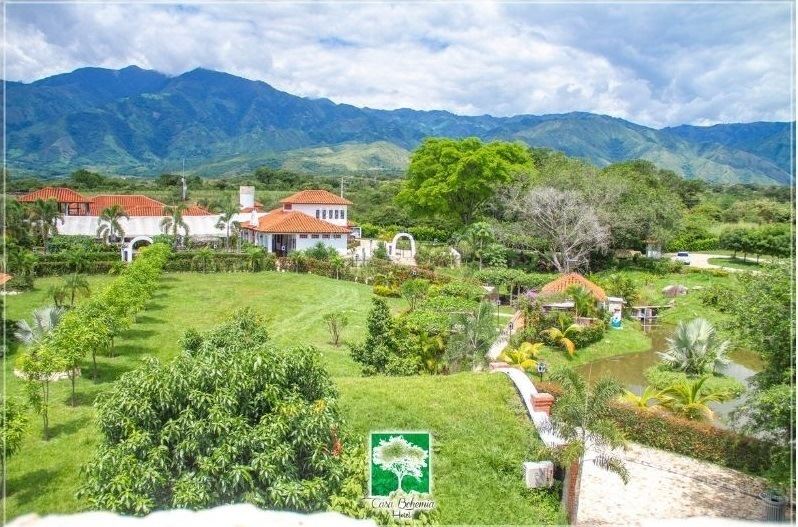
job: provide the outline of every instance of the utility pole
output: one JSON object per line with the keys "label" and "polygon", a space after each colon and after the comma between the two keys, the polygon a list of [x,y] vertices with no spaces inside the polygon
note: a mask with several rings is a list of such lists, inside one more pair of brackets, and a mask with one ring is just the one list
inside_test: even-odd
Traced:
{"label": "utility pole", "polygon": [[341,176],[340,183],[340,197],[344,198],[344,178],[345,177]]}
{"label": "utility pole", "polygon": [[185,176],[184,174],[185,170],[185,158],[183,158],[182,161],[181,179],[182,191],[181,195],[182,197],[182,201],[186,201],[187,197],[187,186]]}

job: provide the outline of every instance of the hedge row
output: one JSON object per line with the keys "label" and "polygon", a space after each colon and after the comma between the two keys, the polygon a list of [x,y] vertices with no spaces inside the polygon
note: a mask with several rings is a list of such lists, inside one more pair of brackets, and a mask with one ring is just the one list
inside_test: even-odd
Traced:
{"label": "hedge row", "polygon": [[[776,447],[770,443],[746,436],[705,423],[684,419],[657,408],[647,409],[638,408],[618,402],[612,406],[610,415],[629,440],[652,447],[707,461],[731,468],[758,475],[764,475],[771,466],[771,457]],[[550,382],[542,382],[537,385],[539,390],[552,394],[556,397],[561,393],[561,389],[557,384]]]}
{"label": "hedge row", "polygon": [[273,254],[265,252],[253,261],[253,255],[246,253],[234,253],[220,252],[204,253],[200,251],[184,251],[172,253],[165,265],[164,270],[170,272],[202,271],[207,272],[236,272],[268,270],[275,270],[276,259]]}

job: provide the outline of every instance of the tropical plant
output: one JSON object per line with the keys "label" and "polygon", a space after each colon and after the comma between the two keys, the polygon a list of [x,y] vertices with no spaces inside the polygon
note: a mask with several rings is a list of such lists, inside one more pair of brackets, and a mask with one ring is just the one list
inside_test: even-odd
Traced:
{"label": "tropical plant", "polygon": [[35,225],[42,243],[45,252],[47,252],[47,242],[51,235],[57,234],[57,224],[59,220],[63,222],[63,215],[59,209],[58,204],[54,199],[43,200],[38,199],[30,205],[29,216],[32,224]]}
{"label": "tropical plant", "polygon": [[74,307],[76,296],[83,296],[88,297],[91,293],[89,284],[85,276],[77,274],[69,275],[65,280],[64,289],[70,293],[70,307]]}
{"label": "tropical plant", "polygon": [[45,440],[49,440],[49,417],[50,385],[56,375],[64,371],[66,367],[62,356],[45,339],[29,348],[18,360],[17,365],[25,380],[25,386],[29,404],[42,418],[43,430],[43,436]]}
{"label": "tropical plant", "polygon": [[339,254],[335,251],[330,257],[330,267],[334,270],[336,279],[339,279],[341,274],[346,268],[346,260]]}
{"label": "tropical plant", "polygon": [[575,356],[576,346],[571,337],[581,331],[581,327],[575,324],[566,325],[570,319],[563,313],[558,313],[558,325],[542,330],[541,333],[555,345],[563,348],[567,353],[569,357]]}
{"label": "tropical plant", "polygon": [[396,328],[386,301],[378,297],[372,297],[372,306],[367,319],[367,337],[363,343],[354,345],[350,344],[350,353],[353,359],[362,365],[364,374],[371,375],[378,373],[384,373],[390,357],[398,354],[398,346],[396,338]]}
{"label": "tropical plant", "polygon": [[265,259],[265,251],[260,247],[256,247],[248,247],[245,251],[247,268],[252,272],[257,272],[263,270]]}
{"label": "tropical plant", "polygon": [[662,391],[651,385],[645,387],[640,395],[638,395],[628,390],[624,390],[619,399],[622,402],[636,407],[645,409],[660,404],[662,395]]}
{"label": "tropical plant", "polygon": [[270,343],[267,332],[256,312],[242,309],[218,327],[192,340],[194,345],[166,364],[149,357],[140,368],[123,375],[98,402],[97,411],[101,442],[91,462],[84,467],[85,481],[77,494],[89,508],[141,515],[160,509],[174,508],[203,509],[226,503],[248,502],[264,509],[303,511],[325,510],[343,480],[345,468],[340,458],[343,447],[338,431],[342,425],[336,403],[336,389],[322,363],[320,352],[312,347],[279,348]]}
{"label": "tropical plant", "polygon": [[16,400],[8,398],[0,398],[0,441],[2,444],[2,452],[0,452],[0,492],[4,497],[5,491],[5,466],[7,458],[18,451],[21,446],[23,437],[27,422],[27,418],[21,405],[17,404]]}
{"label": "tropical plant", "polygon": [[672,337],[667,338],[668,349],[664,352],[657,352],[661,359],[669,368],[689,374],[696,375],[715,372],[719,367],[728,363],[727,353],[730,343],[720,339],[715,329],[710,322],[702,318],[697,318],[687,322],[680,321]]}
{"label": "tropical plant", "polygon": [[468,241],[474,255],[478,260],[479,269],[483,269],[483,259],[486,255],[486,250],[494,240],[495,236],[489,224],[485,222],[475,222],[469,226],[465,233],[465,237]]}
{"label": "tropical plant", "polygon": [[50,307],[34,309],[32,313],[33,322],[32,324],[25,320],[19,321],[14,335],[16,339],[28,346],[37,345],[58,326],[65,312],[61,307]]}
{"label": "tropical plant", "polygon": [[443,359],[446,351],[446,342],[442,335],[431,335],[425,332],[416,335],[415,346],[415,352],[420,363],[421,371],[431,374],[440,374],[446,372],[446,364]]}
{"label": "tropical plant", "polygon": [[23,285],[30,287],[33,285],[34,271],[39,260],[32,251],[25,249],[11,242],[6,242],[6,258],[0,260],[4,272],[14,275],[15,278],[21,281]]}
{"label": "tropical plant", "polygon": [[216,228],[223,229],[225,230],[225,247],[228,251],[230,248],[230,244],[231,230],[233,222],[233,219],[239,211],[237,204],[233,202],[230,202],[219,209],[220,217],[216,225]]}
{"label": "tropical plant", "polygon": [[[576,478],[576,488],[579,488],[585,456],[589,448],[595,465],[616,474],[626,483],[629,479],[629,474],[621,457],[616,454],[616,449],[625,446],[625,438],[611,418],[611,405],[623,391],[623,387],[611,378],[601,378],[591,388],[585,380],[571,368],[554,371],[550,378],[561,386],[562,392],[551,408],[551,430],[564,441],[563,445],[551,449],[552,456],[561,466],[575,468],[575,473],[571,472],[570,477]],[[576,518],[579,504],[575,501],[568,505],[569,518]]]}
{"label": "tropical plant", "polygon": [[537,343],[523,342],[516,348],[507,348],[498,358],[512,367],[520,369],[526,372],[534,372],[537,365],[536,359],[543,347],[543,343]]}
{"label": "tropical plant", "polygon": [[114,204],[102,210],[98,220],[97,236],[107,242],[111,241],[124,240],[125,233],[121,225],[121,218],[129,219],[129,215],[125,211],[119,204]]}
{"label": "tropical plant", "polygon": [[[172,234],[176,245],[183,245],[185,237],[189,236],[189,228],[183,217],[187,207],[183,202],[178,204],[165,207],[166,216],[161,220],[160,225],[161,229],[164,234]],[[181,236],[181,229],[183,234]]]}
{"label": "tropical plant", "polygon": [[662,406],[676,414],[688,419],[705,421],[712,419],[713,413],[707,403],[714,402],[724,402],[733,396],[725,389],[708,390],[703,386],[709,376],[703,376],[697,379],[681,381],[665,389],[661,393],[660,399]]}
{"label": "tropical plant", "polygon": [[472,311],[456,313],[453,318],[452,332],[449,338],[446,355],[447,362],[451,371],[480,368],[486,362],[486,354],[496,336],[497,332],[493,316],[493,305],[487,302],[482,302]]}
{"label": "tropical plant", "polygon": [[595,298],[586,288],[576,285],[568,287],[565,293],[574,303],[574,309],[576,317],[592,317],[596,315],[597,311]]}
{"label": "tropical plant", "polygon": [[322,318],[326,324],[330,333],[331,339],[331,343],[337,347],[339,346],[341,335],[344,329],[349,323],[349,318],[345,313],[339,312],[331,312],[324,315]]}

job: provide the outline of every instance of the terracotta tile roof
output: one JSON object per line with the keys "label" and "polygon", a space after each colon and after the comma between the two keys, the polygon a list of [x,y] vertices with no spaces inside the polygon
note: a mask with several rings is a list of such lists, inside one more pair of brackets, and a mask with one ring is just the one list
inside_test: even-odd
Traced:
{"label": "terracotta tile roof", "polygon": [[0,273],[0,285],[3,285],[9,281],[12,277],[12,275],[4,273]]}
{"label": "terracotta tile roof", "polygon": [[325,190],[303,190],[283,199],[279,203],[288,204],[312,204],[335,205],[352,205],[352,202]]}
{"label": "terracotta tile roof", "polygon": [[71,189],[60,187],[46,187],[27,194],[17,199],[21,202],[34,202],[38,199],[46,200],[50,199],[54,199],[59,203],[88,203],[92,201]]}
{"label": "terracotta tile roof", "polygon": [[607,296],[604,290],[578,273],[568,273],[561,276],[545,285],[541,289],[541,294],[545,294],[564,293],[570,286],[580,286],[588,290],[597,300],[602,301],[607,300]]}
{"label": "terracotta tile roof", "polygon": [[302,233],[347,234],[351,231],[346,227],[335,225],[330,223],[310,216],[300,212],[292,211],[285,211],[281,209],[276,209],[259,218],[257,226],[253,226],[248,222],[241,222],[241,228],[253,230],[260,232],[273,233]]}
{"label": "terracotta tile roof", "polygon": [[[164,203],[143,195],[99,195],[93,197],[92,201],[89,208],[89,214],[97,216],[106,208],[116,204],[120,205],[127,214],[132,217],[136,216],[140,217],[149,216],[164,216],[169,214]],[[211,214],[208,211],[196,205],[190,205],[183,214],[185,216],[198,216]]]}

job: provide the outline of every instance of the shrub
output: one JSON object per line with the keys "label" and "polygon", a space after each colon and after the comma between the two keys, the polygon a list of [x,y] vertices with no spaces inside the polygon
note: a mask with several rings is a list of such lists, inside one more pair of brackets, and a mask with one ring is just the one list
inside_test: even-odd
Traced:
{"label": "shrub", "polygon": [[435,293],[440,296],[458,297],[461,298],[476,302],[483,298],[486,293],[485,289],[479,284],[465,281],[452,281],[441,286],[436,289]]}
{"label": "shrub", "polygon": [[608,296],[618,297],[623,298],[630,306],[637,300],[639,292],[639,287],[632,278],[625,274],[621,273],[614,273],[604,278],[598,279],[598,283],[604,288]]}
{"label": "shrub", "polygon": [[254,312],[246,310],[235,313],[231,320],[204,335],[197,351],[186,350],[166,365],[149,357],[141,368],[124,374],[98,404],[98,424],[103,437],[94,460],[84,468],[85,480],[78,494],[89,508],[137,514],[168,508],[200,509],[226,503],[247,502],[263,508],[305,511],[325,510],[345,475],[338,430],[340,426],[335,389],[314,347],[279,348],[269,343],[267,332]]}
{"label": "shrub", "polygon": [[721,310],[735,298],[735,293],[726,285],[714,283],[697,293],[703,305]]}
{"label": "shrub", "polygon": [[581,349],[599,341],[603,338],[607,328],[603,321],[599,321],[586,326],[581,326],[579,331],[572,333],[574,334],[569,337],[577,349]]}
{"label": "shrub", "polygon": [[417,263],[422,266],[429,267],[451,267],[454,263],[454,258],[448,246],[442,247],[430,247],[422,245],[417,248],[417,250],[415,258]]}
{"label": "shrub", "polygon": [[[680,382],[698,379],[694,376],[690,376],[682,372],[678,372],[670,370],[664,365],[660,364],[649,368],[645,370],[644,375],[649,384],[661,390]],[[721,390],[729,392],[732,398],[741,396],[745,389],[744,384],[732,377],[721,375],[708,376],[703,386],[707,391],[716,391]]]}
{"label": "shrub", "polygon": [[[775,448],[772,444],[704,423],[688,420],[657,409],[643,409],[619,402],[612,405],[610,415],[629,440],[656,448],[719,464],[731,468],[759,475],[765,475],[770,467],[772,454]],[[561,393],[561,388],[555,383],[545,381],[536,384],[539,391],[549,393],[556,397]]]}
{"label": "shrub", "polygon": [[391,286],[381,285],[373,285],[373,294],[383,297],[400,297],[400,293],[399,289]]}

